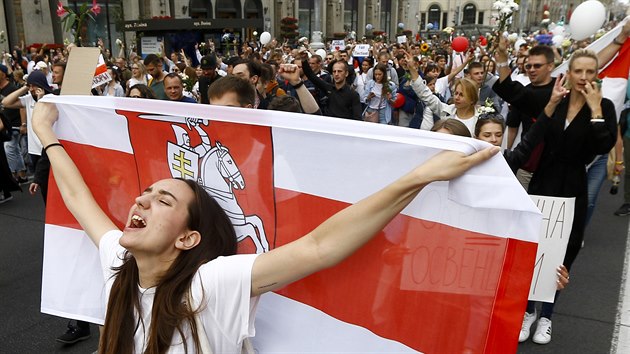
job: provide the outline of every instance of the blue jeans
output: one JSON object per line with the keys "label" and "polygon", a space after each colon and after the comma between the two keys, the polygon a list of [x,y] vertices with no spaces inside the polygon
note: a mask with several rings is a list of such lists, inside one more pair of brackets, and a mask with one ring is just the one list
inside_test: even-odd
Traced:
{"label": "blue jeans", "polygon": [[604,181],[607,175],[607,168],[608,154],[603,155],[598,155],[587,171],[587,189],[588,197],[587,212],[585,222],[585,227],[588,225],[593,213],[599,192]]}
{"label": "blue jeans", "polygon": [[12,130],[12,139],[4,143],[4,147],[10,169],[14,173],[26,170],[26,166],[24,161],[22,152],[25,147],[26,149],[27,139],[26,135],[21,135],[18,130]]}

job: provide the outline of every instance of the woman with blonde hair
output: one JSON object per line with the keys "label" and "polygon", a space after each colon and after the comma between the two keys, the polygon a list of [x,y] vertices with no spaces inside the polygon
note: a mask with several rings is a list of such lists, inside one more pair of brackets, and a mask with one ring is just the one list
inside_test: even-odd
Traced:
{"label": "woman with blonde hair", "polygon": [[131,64],[132,76],[127,82],[127,89],[135,85],[140,84],[147,85],[148,79],[148,73],[145,66],[142,61],[138,61]]}
{"label": "woman with blonde hair", "polygon": [[[408,54],[408,67],[412,83],[411,85],[418,98],[426,104],[433,113],[443,119],[453,118],[463,123],[468,129],[472,137],[475,125],[478,119],[477,104],[479,97],[477,84],[473,81],[465,78],[457,80],[454,85],[453,97],[454,103],[448,104],[441,102],[439,98],[435,96],[418,73],[418,65]],[[434,124],[433,117],[424,117],[421,125],[421,129],[431,130]]]}

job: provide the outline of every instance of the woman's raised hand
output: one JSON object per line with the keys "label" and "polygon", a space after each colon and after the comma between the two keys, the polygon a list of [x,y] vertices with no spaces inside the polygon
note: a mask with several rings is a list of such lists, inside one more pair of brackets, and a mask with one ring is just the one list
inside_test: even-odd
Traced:
{"label": "woman's raised hand", "polygon": [[570,91],[564,85],[566,81],[566,75],[560,74],[556,79],[550,98],[550,103],[557,105],[566,95],[570,93]]}
{"label": "woman's raised hand", "polygon": [[586,82],[585,87],[581,92],[584,96],[589,107],[592,111],[601,110],[601,102],[603,97],[600,86],[601,85],[594,81],[592,82]]}
{"label": "woman's raised hand", "polygon": [[418,71],[418,64],[417,62],[413,60],[413,56],[407,52],[405,52],[405,56],[407,61],[407,66],[410,74],[411,80],[415,81],[418,77],[419,76]]}
{"label": "woman's raised hand", "polygon": [[414,173],[422,184],[427,184],[436,181],[444,181],[453,179],[460,176],[473,167],[489,159],[501,150],[499,147],[494,146],[468,155],[463,153],[454,151],[444,151],[439,153],[432,157],[423,164],[415,169]]}

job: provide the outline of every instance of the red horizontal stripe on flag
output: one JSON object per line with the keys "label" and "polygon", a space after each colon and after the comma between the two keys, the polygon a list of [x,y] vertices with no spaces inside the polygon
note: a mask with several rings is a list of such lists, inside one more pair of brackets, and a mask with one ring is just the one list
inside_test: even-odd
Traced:
{"label": "red horizontal stripe on flag", "polygon": [[[320,272],[283,289],[277,293],[317,308],[340,320],[362,326],[383,337],[395,340],[422,352],[461,352],[465,347],[477,352],[508,352],[516,350],[518,332],[527,300],[536,251],[536,244],[480,234],[437,223],[399,215],[374,239],[354,255],[334,268]],[[276,188],[277,214],[277,246],[287,243],[309,232],[331,215],[350,204]],[[309,217],[295,218],[296,214]],[[501,277],[509,271],[510,277]],[[491,326],[491,321],[498,321]]]}
{"label": "red horizontal stripe on flag", "polygon": [[599,77],[603,78],[607,77],[627,79],[628,77],[630,66],[630,41],[625,40],[624,44],[619,50],[617,57],[603,70],[599,73]]}
{"label": "red horizontal stripe on flag", "polygon": [[[135,197],[140,194],[135,160],[133,155],[122,152],[66,141],[62,141],[65,149],[76,164],[97,202],[118,227],[122,228],[126,222],[129,210],[133,204]],[[46,223],[81,229],[76,220],[67,209],[60,195],[54,180],[54,171],[51,171],[51,176],[49,182],[48,201],[46,211]]]}

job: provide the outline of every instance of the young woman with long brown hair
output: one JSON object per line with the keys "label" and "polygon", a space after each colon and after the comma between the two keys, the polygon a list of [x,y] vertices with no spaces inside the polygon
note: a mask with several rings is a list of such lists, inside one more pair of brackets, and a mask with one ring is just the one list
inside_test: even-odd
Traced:
{"label": "young woman with long brown hair", "polygon": [[76,166],[60,144],[52,128],[58,114],[54,105],[39,103],[34,110],[34,127],[50,159],[58,187],[65,204],[98,248],[105,277],[108,300],[105,322],[99,349],[100,353],[127,353],[208,352],[201,348],[207,344],[213,353],[240,353],[244,340],[252,335],[257,296],[275,290],[320,270],[337,264],[366,243],[409,203],[428,184],[434,181],[452,179],[494,155],[499,149],[491,148],[468,156],[455,152],[442,152],[380,191],[336,214],[309,233],[295,241],[260,255],[236,255],[236,237],[229,219],[215,201],[196,182],[173,179],[160,180],[145,189],[130,208],[124,231],[119,230],[95,201]]}

